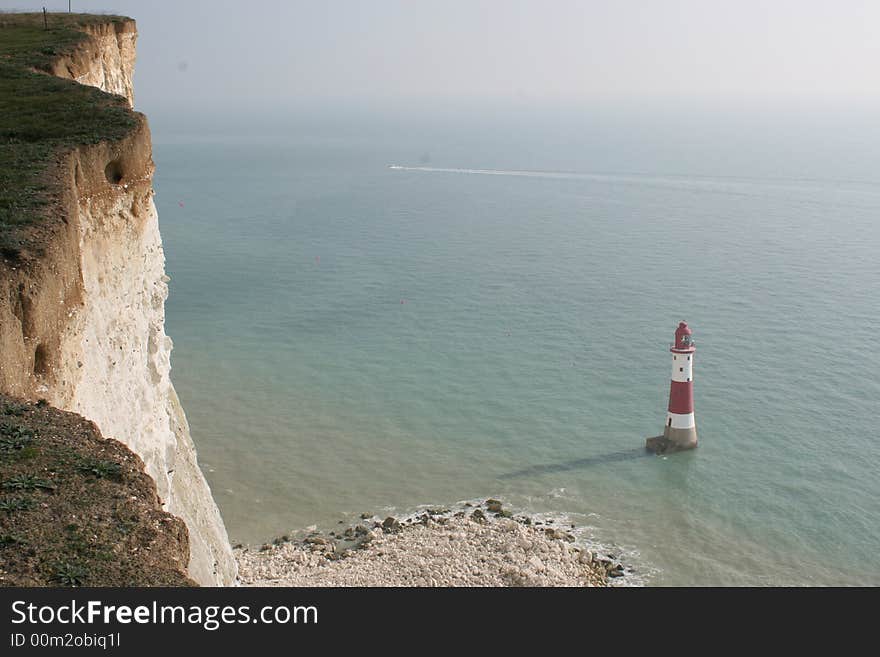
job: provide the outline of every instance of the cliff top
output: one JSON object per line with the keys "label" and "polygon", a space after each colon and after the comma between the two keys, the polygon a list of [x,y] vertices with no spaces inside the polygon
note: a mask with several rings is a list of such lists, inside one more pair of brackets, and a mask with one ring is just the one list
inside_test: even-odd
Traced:
{"label": "cliff top", "polygon": [[189,557],[188,534],[183,521],[161,510],[154,481],[145,473],[143,461],[120,442],[102,437],[94,424],[73,413],[61,411],[39,402],[35,404],[0,395],[0,586],[193,586],[185,571]]}
{"label": "cliff top", "polygon": [[48,13],[45,28],[42,13],[0,14],[0,259],[13,262],[40,255],[44,238],[39,226],[52,214],[53,204],[58,202],[60,181],[49,172],[59,153],[78,145],[121,138],[137,125],[138,118],[123,98],[49,74],[53,65],[73,52],[89,36],[86,31],[106,26],[114,30],[134,29],[134,21],[124,16]]}

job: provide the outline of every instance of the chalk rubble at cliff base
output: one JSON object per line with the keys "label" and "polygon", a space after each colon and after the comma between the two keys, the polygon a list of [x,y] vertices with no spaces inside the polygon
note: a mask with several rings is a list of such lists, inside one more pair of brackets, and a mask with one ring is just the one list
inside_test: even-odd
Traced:
{"label": "chalk rubble at cliff base", "polygon": [[[343,534],[331,533],[329,537],[315,532],[300,542],[282,539],[255,549],[242,547],[235,549],[239,567],[239,584],[246,586],[308,586],[325,587],[367,586],[546,586],[588,587],[607,586],[610,579],[624,576],[624,566],[572,545],[573,537],[564,530],[534,526],[527,517],[513,518],[490,499],[488,509],[498,508],[498,512],[490,513],[479,507],[455,512],[427,511],[403,521],[391,518],[348,529]],[[353,537],[355,548],[339,550],[342,545]]]}

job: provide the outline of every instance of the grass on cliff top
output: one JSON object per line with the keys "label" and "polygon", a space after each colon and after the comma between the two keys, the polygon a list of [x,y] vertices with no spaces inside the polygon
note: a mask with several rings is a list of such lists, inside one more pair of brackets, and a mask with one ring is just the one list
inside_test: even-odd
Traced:
{"label": "grass on cliff top", "polygon": [[136,125],[136,119],[123,99],[77,83],[40,72],[49,69],[54,60],[71,52],[86,35],[77,29],[83,25],[121,21],[124,17],[80,14],[47,14],[49,30],[44,28],[42,14],[0,14],[0,258],[16,260],[26,250],[37,254],[41,248],[28,234],[27,228],[47,219],[51,212],[58,181],[50,180],[46,173],[58,153],[78,145],[120,138]]}
{"label": "grass on cliff top", "polygon": [[154,483],[145,472],[142,461],[121,443],[103,438],[92,423],[73,413],[62,412],[43,403],[34,404],[0,395],[0,586],[193,586],[185,571],[189,556],[186,525],[179,519],[159,509]]}

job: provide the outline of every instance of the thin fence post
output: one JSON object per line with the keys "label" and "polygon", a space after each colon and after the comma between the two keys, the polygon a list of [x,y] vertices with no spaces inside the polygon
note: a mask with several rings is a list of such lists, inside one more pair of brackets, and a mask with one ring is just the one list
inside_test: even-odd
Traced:
{"label": "thin fence post", "polygon": [[44,26],[44,30],[48,30],[47,18],[47,14],[46,9],[47,8],[43,7]]}

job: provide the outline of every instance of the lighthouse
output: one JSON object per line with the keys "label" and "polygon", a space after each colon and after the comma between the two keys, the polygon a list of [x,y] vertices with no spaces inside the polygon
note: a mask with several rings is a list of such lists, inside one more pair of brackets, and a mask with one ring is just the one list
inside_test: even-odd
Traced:
{"label": "lighthouse", "polygon": [[691,330],[683,320],[676,329],[674,342],[669,349],[672,355],[672,370],[668,408],[663,435],[647,439],[645,448],[658,454],[668,452],[691,449],[697,446],[697,435],[695,423],[693,395],[693,362],[696,349]]}

